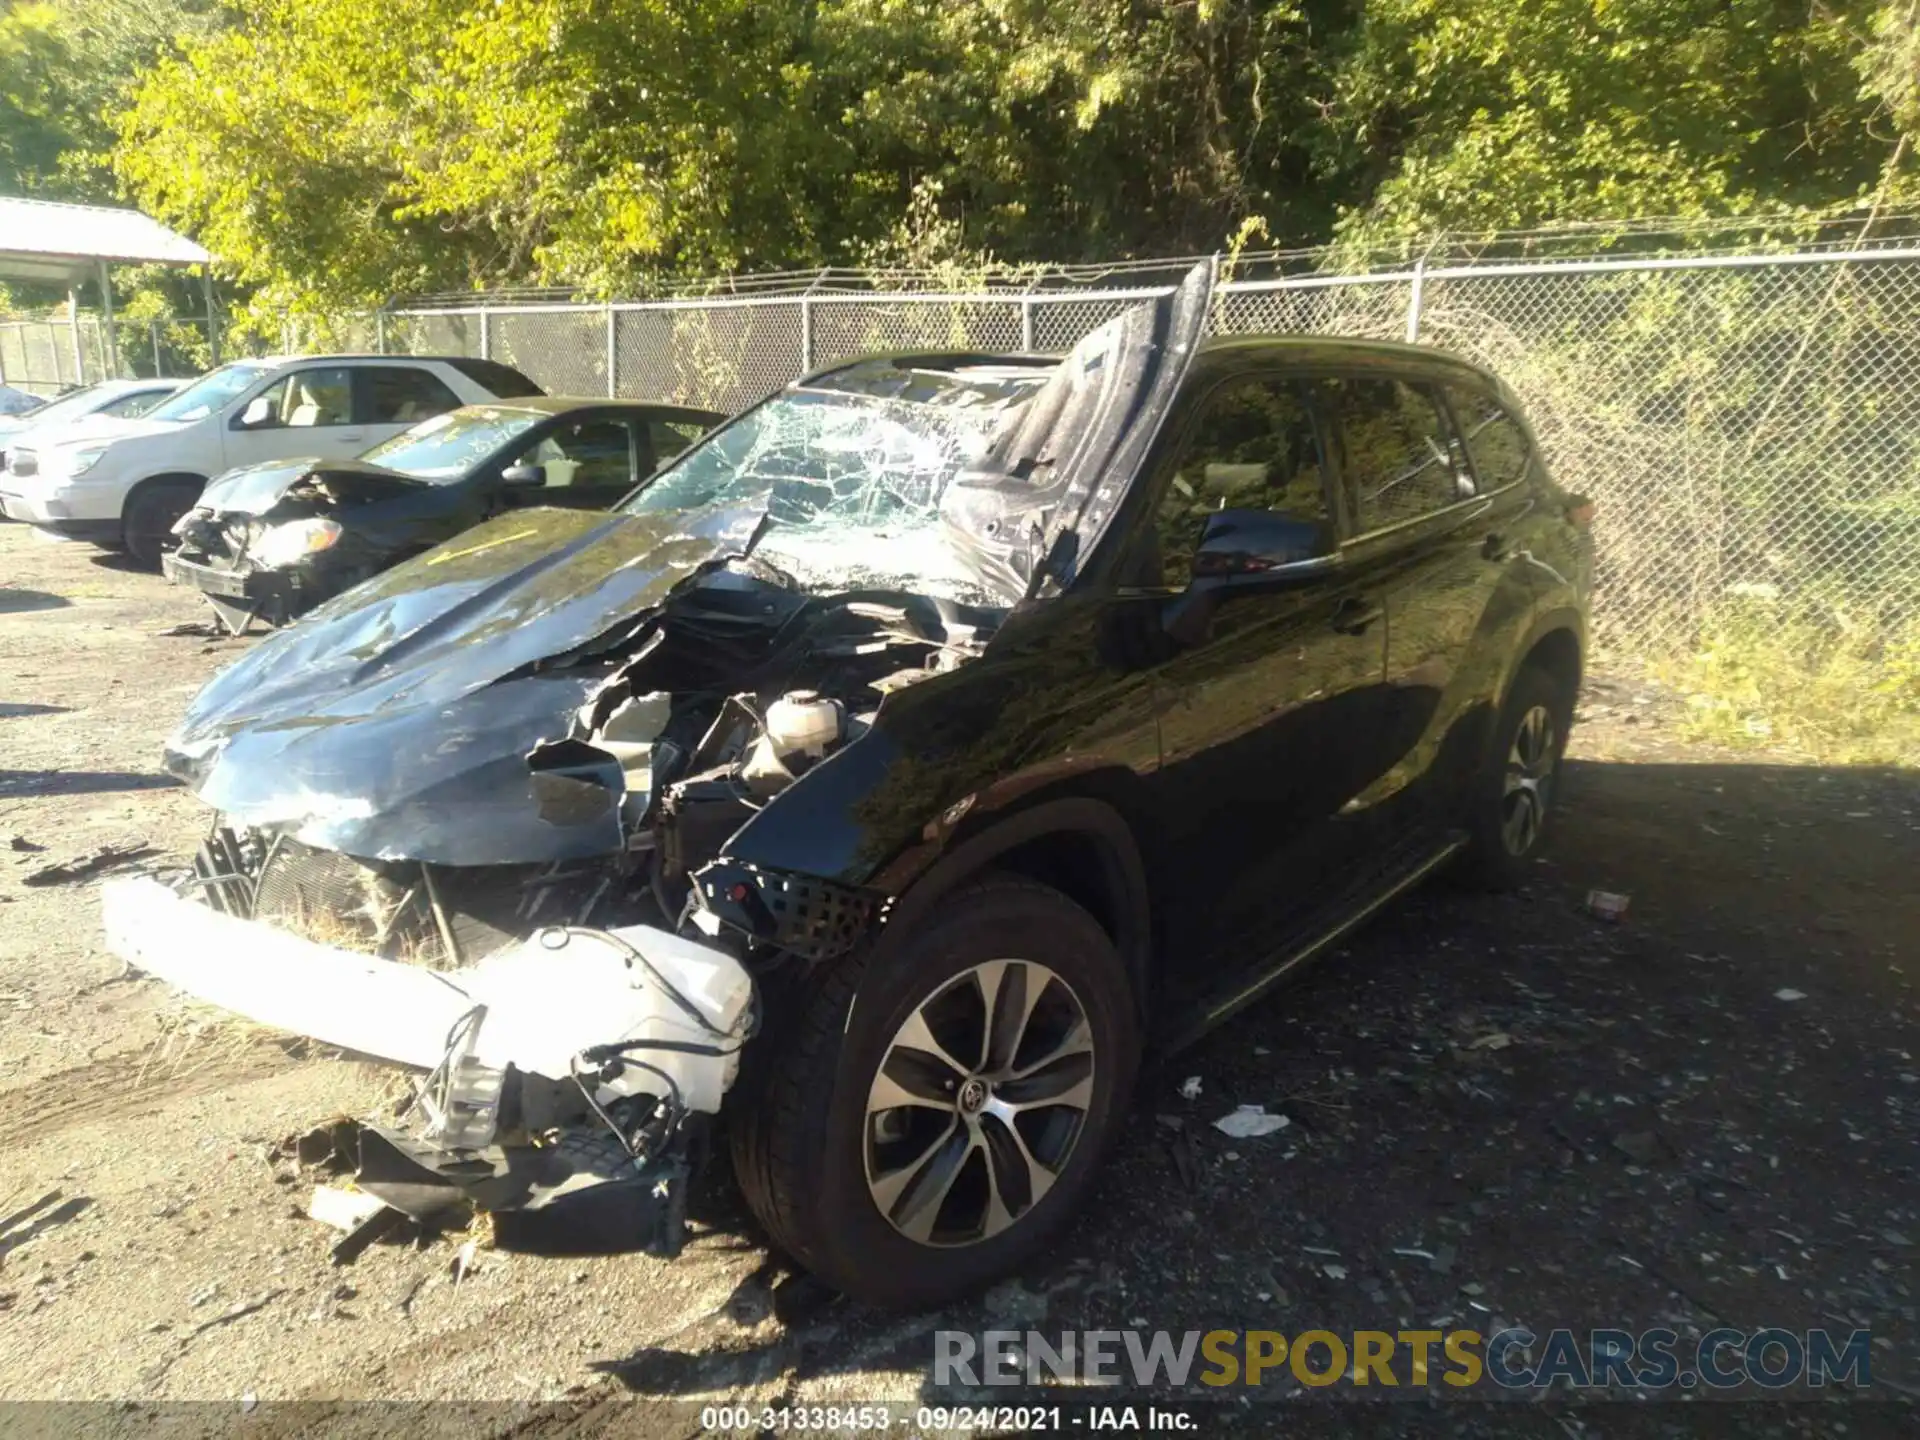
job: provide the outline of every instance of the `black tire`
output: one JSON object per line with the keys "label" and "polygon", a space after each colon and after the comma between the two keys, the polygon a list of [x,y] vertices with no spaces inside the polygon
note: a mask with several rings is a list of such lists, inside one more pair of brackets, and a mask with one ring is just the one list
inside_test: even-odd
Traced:
{"label": "black tire", "polygon": [[[1468,822],[1470,842],[1461,867],[1462,878],[1482,889],[1505,889],[1517,885],[1545,842],[1560,789],[1562,760],[1571,722],[1574,697],[1566,682],[1542,666],[1528,665],[1516,677],[1498,721],[1490,750],[1470,792]],[[1543,723],[1549,726],[1543,762],[1523,763],[1522,754],[1530,749],[1525,730]],[[1516,812],[1532,806],[1533,824],[1521,824]]]}
{"label": "black tire", "polygon": [[[729,1130],[735,1171],[747,1201],[778,1244],[819,1278],[861,1301],[893,1307],[927,1308],[976,1289],[1014,1269],[1049,1241],[1077,1209],[1123,1117],[1139,1062],[1140,1022],[1125,968],[1109,937],[1087,912],[1054,889],[1015,877],[992,876],[971,883],[941,902],[912,933],[884,935],[877,946],[827,967],[807,983],[783,1032],[765,1034],[729,1104]],[[1027,1118],[1051,1128],[1077,1112],[1050,1187],[996,1234],[957,1243],[922,1243],[895,1227],[869,1186],[870,1145],[899,1109],[876,1120],[869,1116],[869,1093],[902,1028],[925,1004],[977,999],[984,990],[975,968],[1001,960],[1021,961],[1023,976],[1050,970],[1031,1013],[1080,1014],[1091,1039],[1090,1075],[1075,1086],[1088,1096],[1085,1112],[1039,1106]],[[1000,1123],[1000,1147],[969,1148],[947,1202],[961,1209],[1004,1151],[1005,1122],[975,1111],[973,1121]],[[935,1108],[911,1110],[915,1122],[955,1126],[964,1136],[969,1120],[957,1095],[950,1120]],[[1036,1155],[1059,1144],[1056,1131],[1019,1131]],[[1015,1213],[1024,1179],[1013,1178],[1005,1210]],[[1002,1079],[989,1101],[1011,1097],[1018,1080]],[[937,1221],[949,1213],[945,1203],[933,1206]]]}
{"label": "black tire", "polygon": [[149,481],[140,486],[129,499],[124,509],[122,522],[124,545],[129,554],[141,567],[158,570],[163,554],[176,548],[178,542],[171,529],[196,503],[204,487],[200,481],[181,479]]}

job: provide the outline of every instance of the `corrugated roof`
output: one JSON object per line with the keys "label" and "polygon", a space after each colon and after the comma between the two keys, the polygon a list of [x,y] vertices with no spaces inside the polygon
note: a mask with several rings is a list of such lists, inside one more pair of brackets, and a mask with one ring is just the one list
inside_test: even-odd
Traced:
{"label": "corrugated roof", "polygon": [[212,258],[205,249],[138,211],[0,196],[0,277],[31,279],[66,279],[90,275],[97,261],[183,265],[207,264]]}

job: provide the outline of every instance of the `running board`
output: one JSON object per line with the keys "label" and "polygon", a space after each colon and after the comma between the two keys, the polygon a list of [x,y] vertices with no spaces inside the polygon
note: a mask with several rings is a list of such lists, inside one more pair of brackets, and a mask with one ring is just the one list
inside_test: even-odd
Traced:
{"label": "running board", "polygon": [[1393,900],[1416,886],[1463,849],[1469,841],[1463,832],[1449,833],[1440,848],[1415,861],[1387,886],[1322,929],[1302,945],[1281,953],[1276,960],[1249,979],[1242,976],[1234,988],[1198,1003],[1181,1029],[1155,1047],[1163,1055],[1170,1055],[1188,1047],[1235,1014],[1264,997],[1297,968],[1330,948],[1355,930]]}

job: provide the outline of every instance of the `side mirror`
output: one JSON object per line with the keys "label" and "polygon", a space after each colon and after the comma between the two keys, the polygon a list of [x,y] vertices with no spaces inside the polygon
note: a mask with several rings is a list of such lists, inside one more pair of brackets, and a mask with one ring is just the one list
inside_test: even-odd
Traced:
{"label": "side mirror", "polygon": [[523,463],[508,467],[501,473],[501,482],[507,489],[542,489],[546,483],[546,474],[544,465]]}
{"label": "side mirror", "polygon": [[1192,577],[1185,593],[1170,602],[1162,620],[1167,633],[1184,646],[1202,642],[1221,603],[1229,597],[1253,593],[1269,593],[1305,585],[1335,572],[1340,562],[1333,533],[1328,525],[1262,509],[1225,509],[1208,516],[1193,557]]}
{"label": "side mirror", "polygon": [[1282,580],[1302,574],[1298,567],[1332,557],[1335,541],[1327,525],[1263,509],[1225,509],[1207,516],[1193,559],[1192,571],[1194,578],[1227,577],[1258,586],[1259,580]]}
{"label": "side mirror", "polygon": [[249,402],[243,412],[236,418],[235,427],[243,429],[256,428],[269,424],[273,418],[273,407],[272,398],[266,394],[256,397]]}

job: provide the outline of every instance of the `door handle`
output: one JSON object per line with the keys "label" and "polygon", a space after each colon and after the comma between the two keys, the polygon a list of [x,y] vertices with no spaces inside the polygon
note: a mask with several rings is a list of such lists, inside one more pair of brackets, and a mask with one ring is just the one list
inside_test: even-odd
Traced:
{"label": "door handle", "polygon": [[364,441],[364,434],[342,434],[338,438],[344,442],[353,443],[360,443]]}
{"label": "door handle", "polygon": [[1348,598],[1339,603],[1330,622],[1331,628],[1338,633],[1356,635],[1363,633],[1370,625],[1381,618],[1383,610],[1378,602]]}
{"label": "door handle", "polygon": [[1483,557],[1489,560],[1501,560],[1507,558],[1510,552],[1506,535],[1494,531],[1486,536],[1481,548]]}

